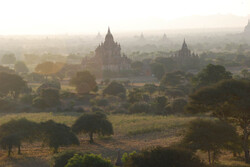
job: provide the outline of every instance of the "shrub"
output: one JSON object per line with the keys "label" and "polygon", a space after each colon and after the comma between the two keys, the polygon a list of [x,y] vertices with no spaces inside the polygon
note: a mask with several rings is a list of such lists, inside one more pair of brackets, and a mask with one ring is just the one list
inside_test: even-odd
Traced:
{"label": "shrub", "polygon": [[177,148],[173,148],[155,147],[156,148],[141,151],[141,152],[130,155],[125,162],[124,167],[167,167],[201,167],[205,166],[200,160],[200,159],[191,152],[187,150]]}
{"label": "shrub", "polygon": [[140,102],[132,104],[129,108],[129,113],[133,114],[136,113],[147,113],[151,112],[151,106],[148,104],[143,102]]}
{"label": "shrub", "polygon": [[0,111],[3,112],[9,111],[13,109],[14,109],[15,104],[14,106],[13,103],[13,102],[7,99],[1,98],[0,99]]}
{"label": "shrub", "polygon": [[59,81],[55,80],[50,80],[52,81],[47,81],[42,84],[37,88],[36,92],[39,94],[41,93],[42,89],[53,88],[59,90],[61,89],[61,85]]}
{"label": "shrub", "polygon": [[22,95],[20,98],[20,102],[24,104],[31,105],[33,101],[34,96],[30,94],[24,94],[26,95]]}
{"label": "shrub", "polygon": [[125,94],[126,92],[126,90],[122,84],[115,81],[113,81],[103,90],[103,94],[113,95],[116,96],[122,93]]}
{"label": "shrub", "polygon": [[50,167],[65,167],[63,166],[67,165],[69,159],[70,159],[78,152],[74,151],[66,151],[59,153],[53,156],[50,162]]}
{"label": "shrub", "polygon": [[91,154],[86,154],[83,156],[76,154],[68,161],[68,162],[66,166],[64,167],[113,167],[110,160],[104,159],[99,155]]}
{"label": "shrub", "polygon": [[184,111],[185,106],[187,105],[187,101],[185,99],[179,98],[180,99],[176,99],[172,102],[171,106],[172,110],[172,112],[177,113],[183,113]]}
{"label": "shrub", "polygon": [[32,102],[32,106],[34,106],[34,107],[42,109],[47,107],[45,101],[44,102],[43,98],[39,97],[35,97],[37,98],[34,98]]}

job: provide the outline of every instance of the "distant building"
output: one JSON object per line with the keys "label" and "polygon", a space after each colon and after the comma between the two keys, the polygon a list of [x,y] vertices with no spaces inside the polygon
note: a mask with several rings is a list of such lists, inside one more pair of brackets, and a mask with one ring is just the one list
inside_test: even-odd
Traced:
{"label": "distant building", "polygon": [[198,54],[192,53],[191,52],[188,48],[187,44],[186,43],[185,38],[184,41],[182,45],[182,47],[179,51],[175,52],[175,53],[172,57],[173,59],[178,65],[181,69],[195,69],[199,67],[199,58]]}
{"label": "distant building", "polygon": [[109,27],[108,30],[106,37],[105,35],[105,39],[104,43],[102,43],[96,48],[94,57],[87,58],[83,58],[82,63],[83,67],[86,68],[90,67],[93,68],[93,67],[97,69],[97,68],[104,71],[109,71],[118,72],[131,69],[130,68],[131,60],[126,57],[128,56],[122,55],[121,54],[121,49],[120,44],[114,41],[113,36],[111,33]]}
{"label": "distant building", "polygon": [[250,20],[248,20],[248,24],[246,25],[244,30],[244,34],[249,35],[250,35]]}

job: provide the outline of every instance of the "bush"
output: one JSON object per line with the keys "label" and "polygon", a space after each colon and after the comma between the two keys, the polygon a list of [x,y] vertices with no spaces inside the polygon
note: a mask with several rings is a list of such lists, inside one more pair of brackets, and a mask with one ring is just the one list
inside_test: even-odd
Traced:
{"label": "bush", "polygon": [[50,167],[65,167],[63,166],[67,165],[69,159],[70,159],[78,152],[74,151],[66,151],[59,153],[53,156],[50,163]]}
{"label": "bush", "polygon": [[68,162],[66,166],[64,167],[113,167],[110,160],[104,159],[99,155],[91,154],[86,154],[83,156],[76,154],[68,161]]}
{"label": "bush", "polygon": [[20,98],[20,102],[24,104],[31,105],[33,101],[34,96],[30,94],[24,94],[26,95],[22,95]]}
{"label": "bush", "polygon": [[132,104],[129,108],[129,113],[133,114],[136,113],[147,113],[151,112],[151,106],[148,104],[143,102],[140,102]]}
{"label": "bush", "polygon": [[14,106],[13,103],[9,100],[2,98],[0,98],[0,111],[3,112],[9,111],[13,109],[14,109],[15,104]]}
{"label": "bush", "polygon": [[36,107],[37,108],[43,109],[47,107],[45,101],[44,102],[43,98],[39,97],[35,97],[37,98],[34,98],[32,102],[32,106]]}
{"label": "bush", "polygon": [[42,84],[37,88],[36,92],[39,94],[41,93],[42,89],[53,88],[59,90],[61,89],[61,85],[59,81],[55,80],[50,80],[52,81],[48,81]]}
{"label": "bush", "polygon": [[126,90],[122,84],[115,81],[113,81],[103,90],[103,94],[113,95],[116,96],[122,93],[125,94],[126,92]]}
{"label": "bush", "polygon": [[115,114],[128,114],[128,110],[127,110],[123,108],[119,108],[117,109],[112,113]]}
{"label": "bush", "polygon": [[146,150],[144,150],[141,152],[130,155],[125,162],[124,167],[167,167],[201,167],[205,166],[198,157],[194,155],[195,154],[187,150],[176,148],[171,148],[157,147],[152,149]]}
{"label": "bush", "polygon": [[184,111],[185,106],[187,105],[187,101],[184,99],[181,98],[174,100],[171,105],[172,111],[172,112],[177,113],[183,113]]}
{"label": "bush", "polygon": [[41,93],[41,97],[44,101],[47,107],[53,107],[60,104],[59,90],[54,88],[44,88],[46,89],[42,89],[40,95]]}

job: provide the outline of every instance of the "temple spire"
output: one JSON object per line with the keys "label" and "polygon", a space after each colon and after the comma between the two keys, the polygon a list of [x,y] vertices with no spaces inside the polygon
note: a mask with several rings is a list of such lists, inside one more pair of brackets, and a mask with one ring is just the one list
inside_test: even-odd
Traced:
{"label": "temple spire", "polygon": [[185,41],[185,37],[184,39],[184,43],[183,41],[182,49],[187,48],[187,45]]}
{"label": "temple spire", "polygon": [[108,34],[111,34],[110,29],[110,27],[108,27]]}

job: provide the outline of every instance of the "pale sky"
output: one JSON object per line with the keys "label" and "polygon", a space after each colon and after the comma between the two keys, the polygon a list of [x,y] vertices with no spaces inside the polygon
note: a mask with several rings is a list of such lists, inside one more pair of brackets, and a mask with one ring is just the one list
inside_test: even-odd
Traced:
{"label": "pale sky", "polygon": [[0,35],[17,34],[69,34],[90,33],[105,32],[108,26],[118,31],[126,31],[144,29],[152,29],[156,28],[155,22],[157,22],[157,26],[163,29],[166,27],[160,27],[162,22],[167,22],[179,18],[187,16],[197,15],[230,14],[241,16],[246,16],[250,14],[250,0],[0,0]]}

